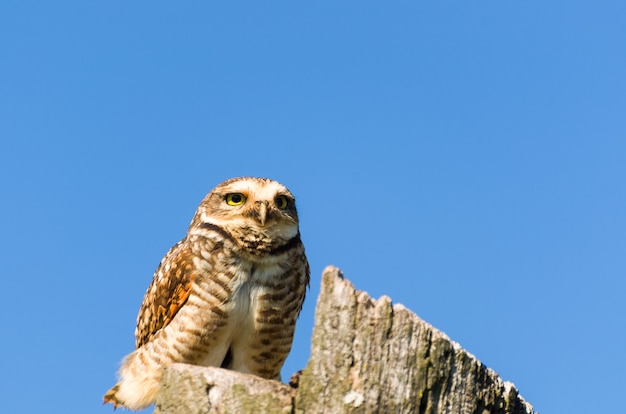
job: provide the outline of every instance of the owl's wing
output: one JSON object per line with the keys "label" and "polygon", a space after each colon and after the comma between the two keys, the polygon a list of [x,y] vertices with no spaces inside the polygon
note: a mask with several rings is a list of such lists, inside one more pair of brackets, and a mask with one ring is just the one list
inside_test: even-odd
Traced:
{"label": "owl's wing", "polygon": [[185,247],[185,241],[181,241],[171,248],[158,266],[151,283],[144,297],[137,319],[137,326],[135,331],[136,347],[140,347],[146,343],[161,329],[167,326],[187,300],[191,292],[192,284],[196,274],[192,254]]}

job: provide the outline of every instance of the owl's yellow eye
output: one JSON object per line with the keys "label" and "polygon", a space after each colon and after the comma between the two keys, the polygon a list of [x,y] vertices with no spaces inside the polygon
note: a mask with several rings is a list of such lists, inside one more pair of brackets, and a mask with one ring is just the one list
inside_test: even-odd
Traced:
{"label": "owl's yellow eye", "polygon": [[275,198],[275,202],[277,207],[282,210],[286,209],[289,203],[287,197],[283,195],[280,195]]}
{"label": "owl's yellow eye", "polygon": [[229,193],[231,194],[227,194],[226,199],[227,204],[231,206],[236,206],[244,204],[246,200],[246,196],[240,193]]}

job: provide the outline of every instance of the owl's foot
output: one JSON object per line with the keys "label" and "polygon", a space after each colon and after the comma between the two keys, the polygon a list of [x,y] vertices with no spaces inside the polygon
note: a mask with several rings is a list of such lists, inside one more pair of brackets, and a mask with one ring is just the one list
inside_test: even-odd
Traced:
{"label": "owl's foot", "polygon": [[291,388],[298,389],[301,375],[302,375],[303,370],[299,370],[291,376],[289,381],[289,385]]}

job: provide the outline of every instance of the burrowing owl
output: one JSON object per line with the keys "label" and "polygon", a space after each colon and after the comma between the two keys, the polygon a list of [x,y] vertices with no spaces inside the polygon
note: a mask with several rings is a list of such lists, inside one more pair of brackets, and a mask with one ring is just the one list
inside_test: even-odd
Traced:
{"label": "burrowing owl", "polygon": [[135,410],[145,408],[156,400],[163,367],[176,361],[205,366],[218,366],[271,379],[279,379],[281,367],[290,350],[297,317],[301,309],[309,281],[309,267],[300,237],[298,216],[293,195],[281,184],[266,178],[234,178],[221,183],[206,196],[197,209],[185,238],[170,249],[156,270],[137,317],[136,350],[124,358],[119,373],[119,382],[104,395],[104,402]]}

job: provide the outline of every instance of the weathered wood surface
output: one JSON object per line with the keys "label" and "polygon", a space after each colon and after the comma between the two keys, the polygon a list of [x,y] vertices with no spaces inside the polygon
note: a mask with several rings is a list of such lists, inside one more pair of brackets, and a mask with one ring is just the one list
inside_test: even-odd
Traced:
{"label": "weathered wood surface", "polygon": [[154,414],[219,414],[266,413],[289,414],[294,412],[293,406],[295,393],[294,389],[277,381],[265,380],[259,377],[240,373],[219,368],[207,368],[183,364],[174,364],[165,370],[161,383],[161,389],[154,409]]}
{"label": "weathered wood surface", "polygon": [[431,414],[534,414],[532,406],[523,400],[513,385],[500,379],[496,373],[484,365],[441,332],[401,305],[394,305],[387,296],[374,301],[365,292],[357,291],[336,267],[328,267],[323,274],[321,292],[318,299],[311,358],[299,378],[297,390],[280,383],[215,368],[192,367],[178,364],[166,370],[155,412],[160,414],[221,413],[235,412],[300,413],[408,413]]}

